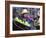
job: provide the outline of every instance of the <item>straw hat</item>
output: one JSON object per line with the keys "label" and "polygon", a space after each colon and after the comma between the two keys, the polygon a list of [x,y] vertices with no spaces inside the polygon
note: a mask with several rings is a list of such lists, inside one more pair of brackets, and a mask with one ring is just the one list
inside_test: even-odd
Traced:
{"label": "straw hat", "polygon": [[21,14],[28,13],[30,12],[26,9],[23,9],[21,13]]}

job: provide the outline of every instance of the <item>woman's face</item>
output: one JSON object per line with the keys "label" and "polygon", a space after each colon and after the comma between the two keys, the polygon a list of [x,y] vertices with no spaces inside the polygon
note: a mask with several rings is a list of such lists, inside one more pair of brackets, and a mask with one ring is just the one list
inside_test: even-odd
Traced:
{"label": "woman's face", "polygon": [[29,14],[24,14],[24,17],[31,18],[34,16]]}
{"label": "woman's face", "polygon": [[28,15],[29,14],[24,14],[24,17],[27,17]]}

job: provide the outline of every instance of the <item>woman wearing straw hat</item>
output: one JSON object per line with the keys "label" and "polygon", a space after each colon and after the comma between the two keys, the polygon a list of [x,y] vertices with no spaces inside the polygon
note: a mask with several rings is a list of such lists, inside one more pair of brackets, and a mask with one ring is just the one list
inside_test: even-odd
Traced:
{"label": "woman wearing straw hat", "polygon": [[[29,29],[27,30],[31,29],[35,29],[31,26],[34,26],[32,25],[33,21],[33,15],[29,15],[30,13],[27,9],[23,9],[21,13],[20,15],[19,13],[19,16],[15,18],[15,21],[21,22],[19,23],[19,27],[20,27],[24,29]],[[18,23],[17,22],[17,24],[18,24]],[[21,24],[20,25],[20,23],[21,23]]]}

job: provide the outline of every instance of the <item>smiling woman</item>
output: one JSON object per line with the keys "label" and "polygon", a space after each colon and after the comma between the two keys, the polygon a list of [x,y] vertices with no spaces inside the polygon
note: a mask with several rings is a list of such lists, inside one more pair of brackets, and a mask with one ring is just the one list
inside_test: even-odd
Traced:
{"label": "smiling woman", "polygon": [[[7,1],[6,4],[6,36],[23,36],[36,35],[43,35],[44,33],[44,3],[39,3],[27,2],[17,2],[13,1],[15,2],[9,1]],[[24,4],[23,5],[23,3],[24,3]],[[10,29],[10,30],[9,31],[9,29]]]}

